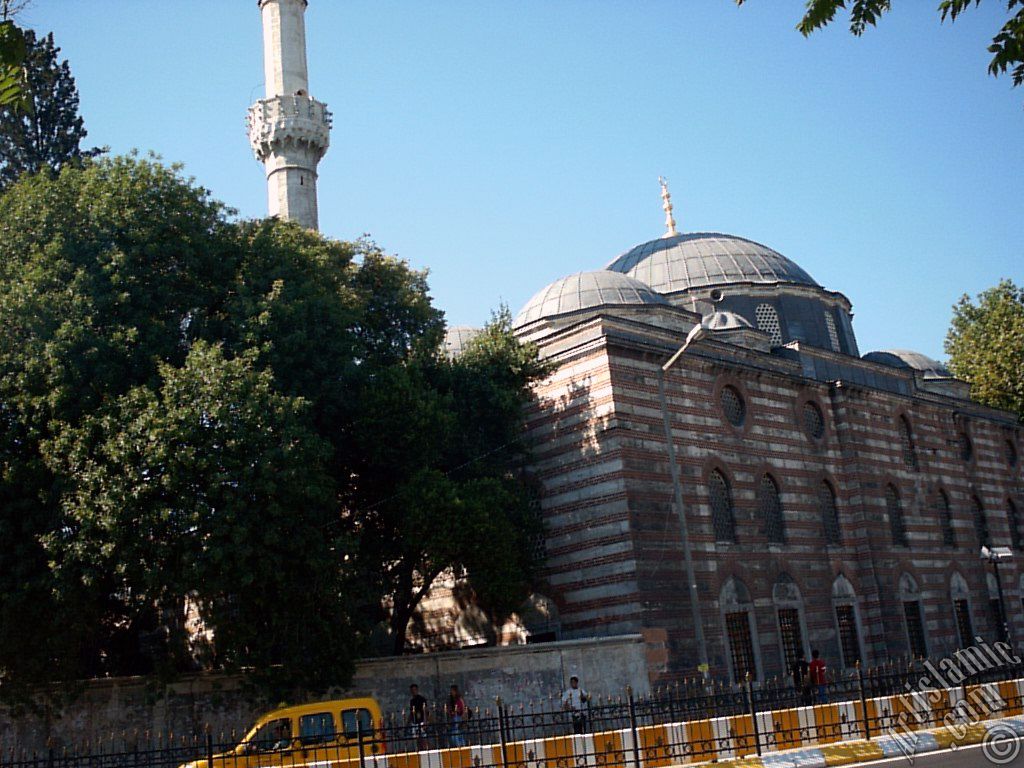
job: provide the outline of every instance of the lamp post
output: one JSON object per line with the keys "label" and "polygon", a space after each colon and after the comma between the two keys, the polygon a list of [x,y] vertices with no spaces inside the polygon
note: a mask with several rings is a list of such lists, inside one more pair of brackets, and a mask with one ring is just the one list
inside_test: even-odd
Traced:
{"label": "lamp post", "polygon": [[674,502],[678,516],[682,540],[688,590],[695,641],[698,647],[699,661],[699,668],[705,681],[709,678],[709,667],[694,569],[691,546],[679,472],[677,463],[665,388],[665,375],[692,343],[706,336],[706,329],[699,323],[689,333],[684,343],[658,370],[658,390],[674,496]]}
{"label": "lamp post", "polygon": [[994,574],[997,588],[997,592],[1000,611],[1000,618],[1002,622],[1002,639],[1012,646],[1012,642],[999,570],[999,563],[1011,560],[1013,556],[1011,548],[1005,547],[995,547],[981,546],[980,558],[993,564]]}

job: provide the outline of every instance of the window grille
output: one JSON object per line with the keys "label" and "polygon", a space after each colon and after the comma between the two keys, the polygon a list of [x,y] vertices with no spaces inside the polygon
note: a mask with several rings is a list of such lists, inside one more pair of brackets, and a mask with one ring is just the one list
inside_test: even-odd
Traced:
{"label": "window grille", "polygon": [[769,542],[776,543],[785,543],[785,531],[783,510],[780,493],[777,484],[768,474],[762,476],[759,487],[758,498],[759,509],[764,523],[766,536]]}
{"label": "window grille", "polygon": [[956,543],[955,533],[953,525],[952,510],[948,496],[944,491],[940,491],[938,503],[944,545],[950,547],[954,547]]}
{"label": "window grille", "polygon": [[979,499],[976,496],[972,498],[972,509],[976,534],[979,546],[990,546],[990,538],[985,511]]}
{"label": "window grille", "polygon": [[709,481],[709,491],[712,514],[712,520],[716,540],[735,542],[736,536],[734,510],[730,487],[727,480],[721,472],[714,470],[711,474]]}
{"label": "window grille", "polygon": [[908,542],[902,506],[898,493],[895,487],[891,484],[886,487],[886,504],[892,539],[892,543],[897,546],[907,546]]}
{"label": "window grille", "polygon": [[755,310],[755,316],[758,329],[768,334],[773,346],[780,346],[783,342],[780,322],[778,314],[776,310],[772,305],[765,303],[757,306]]}
{"label": "window grille", "polygon": [[970,614],[969,605],[967,599],[961,598],[954,600],[954,610],[959,639],[961,648],[966,648],[971,647],[974,643],[974,634]]}
{"label": "window grille", "polygon": [[734,678],[737,682],[745,680],[748,672],[752,678],[756,678],[756,669],[753,644],[747,611],[739,611],[726,614],[726,623]]}
{"label": "window grille", "polygon": [[824,528],[826,543],[832,545],[838,545],[842,543],[842,536],[838,516],[834,491],[828,482],[823,482],[819,487],[819,506]]}
{"label": "window grille", "polygon": [[722,389],[720,397],[723,411],[729,423],[736,427],[741,427],[745,421],[745,403],[741,395],[736,388],[727,385]]}
{"label": "window grille", "polygon": [[808,401],[803,404],[802,412],[805,431],[812,437],[819,440],[824,434],[824,418],[821,410],[816,403],[812,401]]}
{"label": "window grille", "polygon": [[855,613],[852,605],[838,605],[834,608],[839,635],[840,647],[843,663],[846,668],[854,667],[860,660],[860,648]]}
{"label": "window grille", "polygon": [[797,661],[804,658],[804,654],[800,621],[799,610],[794,608],[781,608],[777,611],[786,672],[790,672],[794,667]]}
{"label": "window grille", "polygon": [[831,312],[825,311],[825,321],[832,350],[837,352],[841,351],[836,325]]}
{"label": "window grille", "polygon": [[1022,545],[1017,510],[1016,506],[1012,499],[1007,499],[1007,520],[1010,532],[1011,543],[1011,547],[1016,550],[1022,549]]}
{"label": "window grille", "polygon": [[901,415],[898,420],[898,425],[902,449],[904,463],[909,467],[916,470],[918,466],[915,446],[909,421],[906,417]]}
{"label": "window grille", "polygon": [[910,652],[914,659],[927,658],[927,650],[921,612],[920,602],[916,600],[903,601],[904,612]]}

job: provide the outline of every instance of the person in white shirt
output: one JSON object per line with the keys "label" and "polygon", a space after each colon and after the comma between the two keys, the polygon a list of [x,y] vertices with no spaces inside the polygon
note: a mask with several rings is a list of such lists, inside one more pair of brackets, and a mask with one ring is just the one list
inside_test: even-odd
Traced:
{"label": "person in white shirt", "polygon": [[585,690],[580,687],[578,676],[570,676],[570,687],[562,694],[562,703],[563,709],[569,712],[572,718],[573,730],[574,734],[582,734],[586,732],[586,704],[589,700],[589,696]]}

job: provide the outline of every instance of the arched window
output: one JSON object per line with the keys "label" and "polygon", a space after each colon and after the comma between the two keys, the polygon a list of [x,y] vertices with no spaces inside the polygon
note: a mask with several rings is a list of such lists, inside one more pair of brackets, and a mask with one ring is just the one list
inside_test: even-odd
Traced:
{"label": "arched window", "polygon": [[903,461],[909,467],[916,470],[918,467],[916,449],[909,421],[905,415],[901,415],[898,419],[898,428],[902,449]]}
{"label": "arched window", "polygon": [[990,546],[990,537],[985,510],[980,500],[977,496],[972,496],[972,511],[974,524],[977,540],[979,546]]}
{"label": "arched window", "polygon": [[834,613],[839,640],[843,666],[847,668],[851,668],[861,661],[860,636],[856,594],[852,585],[846,577],[840,574],[834,581],[832,589],[832,597]]}
{"label": "arched window", "polygon": [[803,603],[801,594],[797,585],[789,574],[781,573],[773,587],[772,596],[777,615],[784,669],[788,674],[799,660],[806,658],[806,649],[804,640]]}
{"label": "arched window", "polygon": [[943,546],[955,547],[956,543],[955,533],[953,525],[952,509],[948,496],[944,490],[940,490],[938,494],[937,509],[942,532]]}
{"label": "arched window", "polygon": [[891,533],[892,543],[897,546],[908,546],[908,541],[901,501],[897,490],[894,485],[888,484],[886,488],[886,505]]}
{"label": "arched window", "polygon": [[770,338],[772,346],[779,346],[783,343],[780,320],[776,308],[770,304],[762,303],[755,308],[755,317],[758,329],[768,334]]}
{"label": "arched window", "polygon": [[1005,441],[1005,455],[1008,466],[1012,468],[1016,466],[1018,461],[1018,454],[1015,442],[1011,437]]}
{"label": "arched window", "polygon": [[1007,522],[1009,527],[1011,543],[1011,547],[1016,550],[1022,549],[1022,544],[1016,505],[1012,499],[1007,499]]}
{"label": "arched window", "polygon": [[950,585],[950,594],[954,610],[954,618],[956,623],[958,639],[961,648],[971,647],[974,643],[974,632],[971,617],[969,589],[965,580],[960,573],[954,573],[951,578]]}
{"label": "arched window", "polygon": [[713,526],[716,541],[734,542],[737,540],[736,534],[733,502],[730,485],[724,475],[718,470],[713,470],[709,479],[709,492]]}
{"label": "arched window", "polygon": [[909,650],[912,658],[918,659],[927,657],[927,647],[920,594],[917,582],[909,573],[903,573],[900,578],[898,584],[898,592],[903,608]]}
{"label": "arched window", "polygon": [[839,523],[834,489],[828,481],[823,481],[819,487],[818,498],[819,509],[823,523],[826,543],[832,545],[840,545],[842,541],[841,529]]}
{"label": "arched window", "polygon": [[761,477],[758,492],[758,506],[764,523],[767,540],[772,543],[785,543],[785,528],[781,496],[777,484],[770,475],[766,474]]}
{"label": "arched window", "polygon": [[748,673],[753,680],[758,678],[757,646],[755,640],[753,616],[753,603],[746,587],[741,580],[730,577],[722,587],[719,597],[719,605],[723,620],[731,663],[730,668],[734,682],[740,682],[746,679]]}

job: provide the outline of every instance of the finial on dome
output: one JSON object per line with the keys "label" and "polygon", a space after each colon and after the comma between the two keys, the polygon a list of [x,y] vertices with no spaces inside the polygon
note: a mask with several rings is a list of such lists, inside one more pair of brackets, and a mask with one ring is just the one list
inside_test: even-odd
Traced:
{"label": "finial on dome", "polygon": [[673,208],[671,201],[671,196],[668,190],[667,179],[659,175],[659,182],[661,189],[661,197],[663,201],[663,208],[666,218],[665,217],[666,232],[662,237],[671,237],[677,235],[676,224],[672,214]]}

